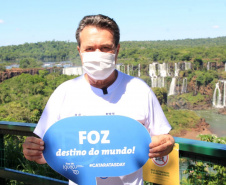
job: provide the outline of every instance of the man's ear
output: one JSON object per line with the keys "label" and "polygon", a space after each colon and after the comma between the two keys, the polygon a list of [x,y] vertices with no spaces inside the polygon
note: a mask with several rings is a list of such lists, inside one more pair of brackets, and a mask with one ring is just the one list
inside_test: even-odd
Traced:
{"label": "man's ear", "polygon": [[79,53],[82,64],[83,65],[82,59],[82,55],[81,55],[79,46],[77,46],[77,49]]}
{"label": "man's ear", "polygon": [[118,55],[120,49],[120,45],[119,43],[116,49],[115,64],[116,63]]}
{"label": "man's ear", "polygon": [[77,49],[80,55],[80,49],[78,45],[77,48]]}

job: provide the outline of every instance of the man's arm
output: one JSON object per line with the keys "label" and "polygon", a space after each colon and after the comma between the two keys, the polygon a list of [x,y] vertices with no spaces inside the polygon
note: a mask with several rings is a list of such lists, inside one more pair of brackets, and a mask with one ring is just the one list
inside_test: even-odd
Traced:
{"label": "man's arm", "polygon": [[151,137],[152,141],[149,146],[149,158],[160,157],[162,157],[169,154],[172,150],[175,142],[173,137],[169,134],[165,134],[163,135],[159,135],[153,136]]}
{"label": "man's arm", "polygon": [[23,145],[23,151],[25,158],[31,161],[34,161],[39,164],[45,164],[46,162],[43,156],[44,145],[44,141],[41,139],[34,137],[27,137]]}

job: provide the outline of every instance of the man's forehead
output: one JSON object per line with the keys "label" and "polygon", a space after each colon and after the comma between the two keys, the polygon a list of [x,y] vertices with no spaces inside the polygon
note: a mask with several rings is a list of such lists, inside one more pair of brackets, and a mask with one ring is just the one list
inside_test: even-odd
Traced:
{"label": "man's forehead", "polygon": [[111,30],[107,28],[102,28],[98,26],[92,25],[88,25],[86,26],[85,26],[81,32],[81,33],[85,30],[89,30],[90,32],[94,31],[93,32],[96,30],[101,31],[105,30],[103,31],[107,31],[110,32],[113,36],[113,34],[112,30]]}
{"label": "man's forehead", "polygon": [[81,44],[90,45],[94,45],[92,44],[97,43],[103,45],[114,45],[114,41],[113,34],[107,29],[98,28],[93,26],[86,26],[82,31],[80,34],[80,36]]}

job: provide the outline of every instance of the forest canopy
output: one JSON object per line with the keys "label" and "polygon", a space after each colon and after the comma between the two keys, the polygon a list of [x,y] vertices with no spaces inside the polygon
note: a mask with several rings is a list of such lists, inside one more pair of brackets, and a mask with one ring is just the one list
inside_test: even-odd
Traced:
{"label": "forest canopy", "polygon": [[[193,61],[197,58],[201,59],[205,62],[206,61],[222,61],[226,62],[226,37],[220,37],[216,38],[194,39],[175,40],[153,41],[128,41],[120,42],[121,45],[120,50],[118,57],[118,63],[143,63],[155,61],[163,62],[180,61]],[[34,58],[35,60],[44,62],[51,61],[65,61],[69,60],[76,63],[80,63],[80,59],[79,54],[77,50],[77,42],[56,41],[52,41],[48,41],[35,43],[26,43],[21,45],[17,45],[7,46],[0,47],[0,62],[18,62],[25,58]]]}

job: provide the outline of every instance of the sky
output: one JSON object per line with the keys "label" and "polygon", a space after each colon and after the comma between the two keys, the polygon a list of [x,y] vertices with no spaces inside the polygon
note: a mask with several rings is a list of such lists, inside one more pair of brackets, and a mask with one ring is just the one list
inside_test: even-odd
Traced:
{"label": "sky", "polygon": [[56,40],[57,41],[65,41],[76,42],[75,36],[75,32],[80,20],[86,15],[99,14],[104,14],[114,19],[119,24],[121,36],[121,41],[173,40],[190,38],[190,39],[226,36],[226,0],[114,0],[110,1],[104,0],[20,0],[0,0],[0,46],[15,45],[23,44]]}

